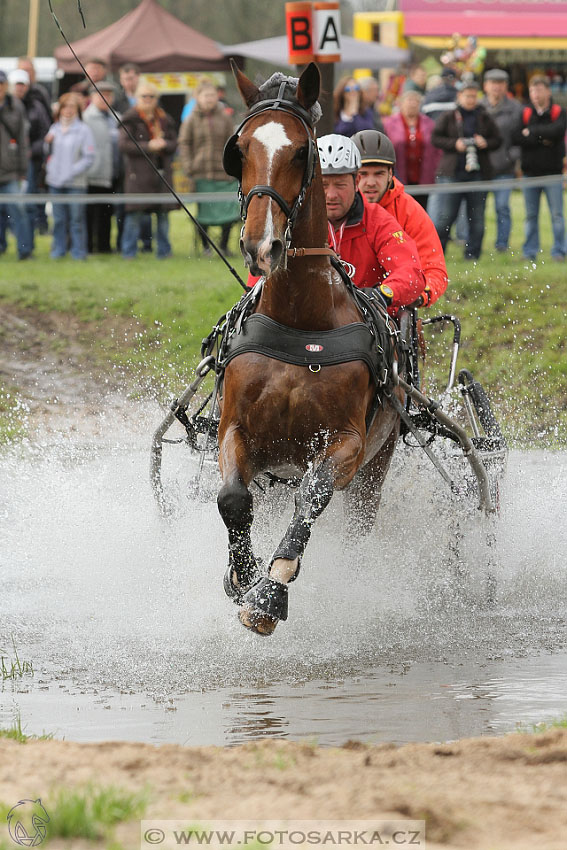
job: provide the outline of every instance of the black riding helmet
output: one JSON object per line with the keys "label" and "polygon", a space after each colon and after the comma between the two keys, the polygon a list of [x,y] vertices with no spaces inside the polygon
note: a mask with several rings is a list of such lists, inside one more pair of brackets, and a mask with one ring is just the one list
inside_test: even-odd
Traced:
{"label": "black riding helmet", "polygon": [[396,163],[396,156],[394,147],[391,141],[385,134],[378,131],[369,129],[360,131],[353,136],[352,140],[360,152],[362,164],[367,163],[373,163],[386,164],[394,167]]}

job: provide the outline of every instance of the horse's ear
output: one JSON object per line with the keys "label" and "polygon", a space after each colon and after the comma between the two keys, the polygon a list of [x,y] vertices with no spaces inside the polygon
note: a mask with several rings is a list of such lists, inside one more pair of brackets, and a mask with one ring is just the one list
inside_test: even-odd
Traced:
{"label": "horse's ear", "polygon": [[257,100],[259,90],[257,86],[243,74],[237,66],[233,59],[230,59],[231,68],[241,95],[248,108]]}
{"label": "horse's ear", "polygon": [[321,81],[319,69],[315,63],[311,62],[302,73],[298,83],[297,94],[297,100],[304,109],[309,110],[317,100],[319,96]]}

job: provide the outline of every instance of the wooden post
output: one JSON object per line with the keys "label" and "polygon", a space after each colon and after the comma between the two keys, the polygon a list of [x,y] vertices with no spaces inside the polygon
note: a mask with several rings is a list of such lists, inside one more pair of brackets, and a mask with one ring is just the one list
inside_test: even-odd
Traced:
{"label": "wooden post", "polygon": [[34,58],[37,54],[39,15],[39,0],[30,0],[29,18],[28,25],[28,33],[27,54],[30,58]]}
{"label": "wooden post", "polygon": [[335,83],[334,78],[334,63],[317,63],[321,76],[321,91],[319,100],[323,113],[321,118],[316,127],[318,137],[326,135],[334,132],[333,92]]}

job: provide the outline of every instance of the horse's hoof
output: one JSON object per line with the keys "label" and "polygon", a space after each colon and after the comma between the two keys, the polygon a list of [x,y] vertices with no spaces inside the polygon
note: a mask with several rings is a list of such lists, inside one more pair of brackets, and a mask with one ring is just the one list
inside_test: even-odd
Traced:
{"label": "horse's hoof", "polygon": [[[238,575],[235,568],[231,562],[229,564],[223,578],[223,587],[227,596],[237,604],[241,603],[246,593],[265,575],[266,569],[264,563],[261,559],[256,559],[255,568],[250,569],[238,581]],[[235,583],[235,577],[238,583]]]}
{"label": "horse's hoof", "polygon": [[272,634],[279,620],[286,621],[288,616],[288,589],[287,585],[268,577],[263,577],[243,596],[242,601],[243,605],[239,613],[239,618],[244,625],[260,634]]}
{"label": "horse's hoof", "polygon": [[240,609],[238,616],[241,623],[247,628],[258,634],[265,636],[272,635],[278,623],[278,619],[262,613],[256,610],[246,607]]}

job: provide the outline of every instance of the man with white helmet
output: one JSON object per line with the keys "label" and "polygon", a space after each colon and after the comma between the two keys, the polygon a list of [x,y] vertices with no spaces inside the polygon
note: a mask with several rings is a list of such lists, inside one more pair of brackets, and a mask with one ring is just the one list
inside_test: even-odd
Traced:
{"label": "man with white helmet", "polygon": [[357,187],[367,201],[373,204],[379,204],[391,214],[414,240],[417,246],[426,284],[420,296],[418,306],[430,306],[445,292],[448,282],[446,265],[440,240],[432,220],[415,198],[405,192],[403,184],[394,176],[393,172],[396,161],[396,153],[393,144],[385,134],[375,130],[365,130],[353,135],[352,140],[361,155],[361,164],[358,174]]}
{"label": "man with white helmet", "polygon": [[426,287],[416,244],[400,225],[398,221],[378,204],[369,204],[355,186],[360,164],[360,153],[351,139],[337,134],[330,134],[317,140],[326,201],[330,244],[344,261],[352,265],[355,269],[353,281],[357,287],[377,287],[387,302],[394,310],[415,304]]}

